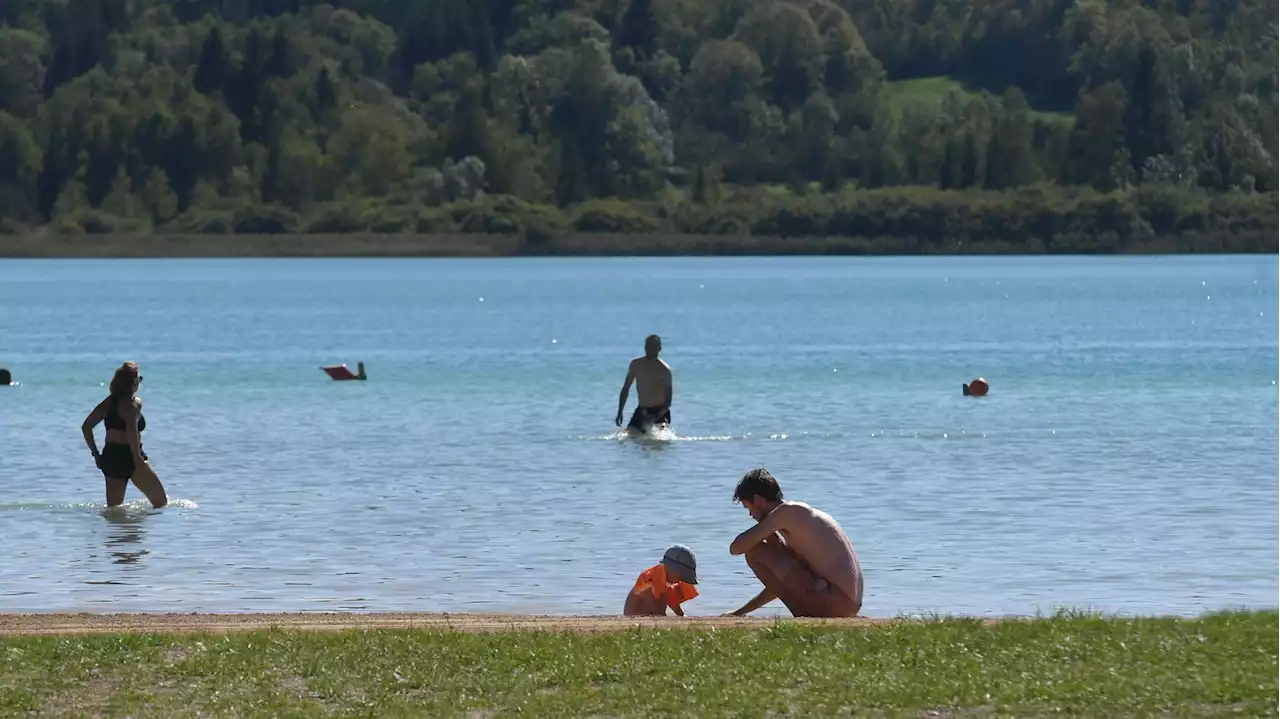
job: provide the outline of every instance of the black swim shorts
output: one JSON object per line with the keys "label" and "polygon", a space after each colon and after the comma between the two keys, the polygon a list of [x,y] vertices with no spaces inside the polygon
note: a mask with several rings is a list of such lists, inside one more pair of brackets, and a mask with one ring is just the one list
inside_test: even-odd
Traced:
{"label": "black swim shorts", "polygon": [[671,421],[671,414],[669,408],[660,415],[657,414],[658,408],[638,407],[633,413],[627,428],[643,432],[647,432],[649,428],[658,425],[670,425]]}
{"label": "black swim shorts", "polygon": [[[111,479],[131,479],[135,470],[135,464],[132,450],[127,444],[107,443],[104,447],[98,462],[98,467],[103,473],[104,477]],[[146,453],[142,452],[143,460],[147,459]]]}

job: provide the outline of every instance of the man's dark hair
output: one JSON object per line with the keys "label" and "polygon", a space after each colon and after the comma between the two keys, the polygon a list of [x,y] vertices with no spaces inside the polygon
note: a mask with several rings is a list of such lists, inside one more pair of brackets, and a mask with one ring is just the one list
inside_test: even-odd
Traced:
{"label": "man's dark hair", "polygon": [[645,341],[645,350],[646,356],[655,357],[660,351],[661,345],[661,338],[656,334],[650,334]]}
{"label": "man's dark hair", "polygon": [[733,497],[733,501],[750,501],[752,497],[759,496],[770,502],[782,501],[783,493],[775,477],[766,468],[757,468],[746,473],[736,486]]}

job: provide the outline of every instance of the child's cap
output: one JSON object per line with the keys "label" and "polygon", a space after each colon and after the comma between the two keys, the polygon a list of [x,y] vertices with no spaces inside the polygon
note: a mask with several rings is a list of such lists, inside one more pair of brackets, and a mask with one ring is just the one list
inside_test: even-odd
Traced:
{"label": "child's cap", "polygon": [[673,579],[697,585],[696,559],[693,553],[687,546],[676,544],[667,549],[661,562],[672,575]]}

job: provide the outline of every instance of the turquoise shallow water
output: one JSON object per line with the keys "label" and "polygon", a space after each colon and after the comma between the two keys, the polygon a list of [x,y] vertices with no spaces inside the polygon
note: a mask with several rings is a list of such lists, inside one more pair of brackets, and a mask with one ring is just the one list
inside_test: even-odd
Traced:
{"label": "turquoise shallow water", "polygon": [[[727,545],[751,520],[730,498],[735,481],[752,466],[769,466],[788,495],[832,512],[858,547],[866,574],[864,613],[1030,614],[1066,606],[1122,613],[1192,614],[1216,608],[1278,605],[1277,259],[1263,257],[1065,258],[0,261],[0,360],[21,384],[0,392],[0,611],[231,611],[382,610],[616,613],[634,578],[672,542],[688,543],[698,554],[703,595],[687,607],[692,614],[724,613],[754,594],[754,579]],[[79,422],[102,396],[113,368],[127,358],[141,363],[148,429],[143,442],[176,504],[150,513],[133,488],[125,511],[103,512],[102,481],[79,437]],[[625,367],[650,331],[662,334],[675,375],[674,440],[617,440],[612,420]],[[367,383],[331,383],[318,366],[360,360],[369,366]],[[963,398],[959,385],[978,374],[993,383],[989,398]]]}

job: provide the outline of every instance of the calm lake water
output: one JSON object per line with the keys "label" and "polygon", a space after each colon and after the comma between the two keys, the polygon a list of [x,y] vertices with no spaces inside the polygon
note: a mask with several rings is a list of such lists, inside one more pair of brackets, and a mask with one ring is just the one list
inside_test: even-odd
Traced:
{"label": "calm lake water", "polygon": [[[842,523],[860,553],[866,576],[865,614],[1030,614],[1068,607],[1123,613],[1195,614],[1212,609],[1278,605],[1277,257],[1239,257],[28,261],[0,260],[0,361],[19,383],[0,392],[0,611],[214,611],[383,610],[617,613],[635,577],[675,541],[691,545],[699,558],[702,595],[687,607],[691,615],[727,612],[755,594],[754,577],[726,548],[751,520],[730,498],[736,479],[756,465],[771,468],[789,497],[826,509]],[[121,360],[142,366],[147,449],[175,504],[153,513],[132,487],[126,509],[103,512],[103,484],[78,431]],[[612,420],[625,368],[651,331],[661,334],[675,374],[674,439],[619,440]],[[332,383],[318,366],[361,360],[368,366],[368,382]],[[960,384],[980,374],[992,382],[988,398],[963,398]]]}

